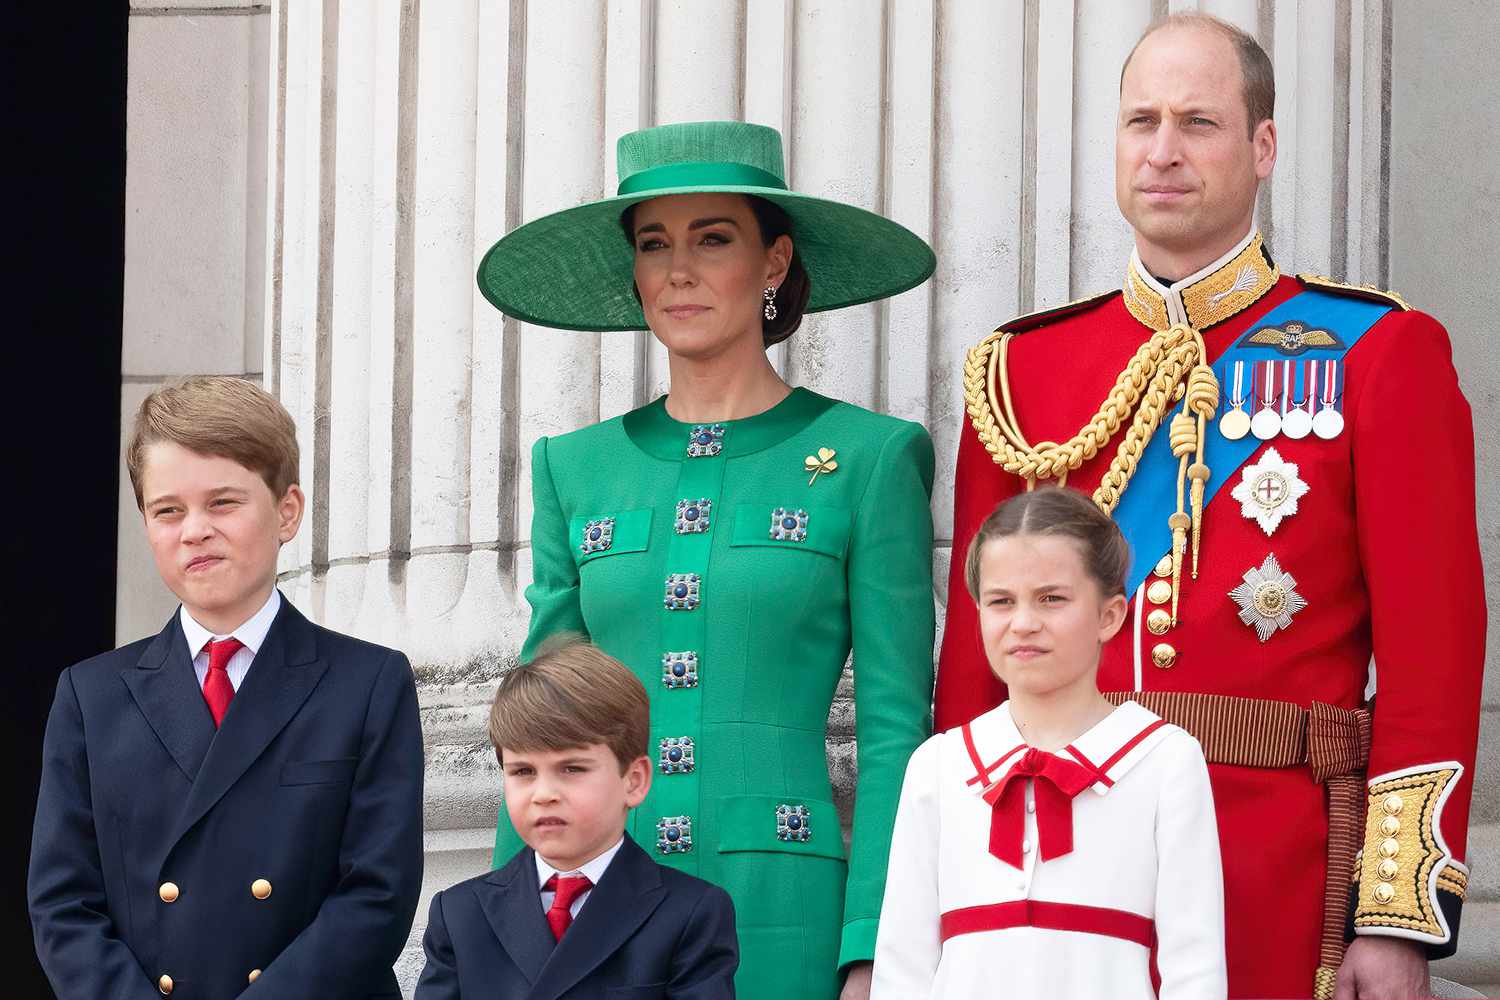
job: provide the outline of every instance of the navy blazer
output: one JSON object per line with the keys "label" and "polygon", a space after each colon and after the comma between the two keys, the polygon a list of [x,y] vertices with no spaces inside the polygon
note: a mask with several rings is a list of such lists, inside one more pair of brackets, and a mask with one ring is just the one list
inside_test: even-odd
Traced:
{"label": "navy blazer", "polygon": [[502,867],[435,894],[424,939],[426,963],[415,993],[418,1000],[733,1000],[738,951],[733,905],[726,891],[698,878],[658,865],[628,836],[560,941],[555,941],[542,909],[534,854],[526,847]]}
{"label": "navy blazer", "polygon": [[279,612],[217,731],[201,694],[177,614],[160,634],[77,664],[62,673],[47,725],[28,884],[28,898],[38,956],[60,1000],[146,1000],[238,997],[241,993],[278,999],[400,997],[392,966],[408,935],[421,888],[423,747],[412,670],[403,654],[317,627],[283,598]]}

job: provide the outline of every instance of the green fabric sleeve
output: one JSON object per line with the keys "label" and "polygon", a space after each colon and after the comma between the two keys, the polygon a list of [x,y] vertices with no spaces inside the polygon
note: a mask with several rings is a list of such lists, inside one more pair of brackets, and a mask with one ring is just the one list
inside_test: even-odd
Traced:
{"label": "green fabric sleeve", "polygon": [[[588,637],[579,600],[579,576],[568,535],[568,521],[563,513],[551,472],[546,437],[541,437],[532,449],[532,482],[533,510],[531,534],[533,581],[526,589],[525,596],[532,609],[528,633],[521,652],[522,662],[531,658],[544,640],[557,633],[574,633]],[[499,868],[524,844],[514,831],[502,803],[498,816],[492,867]]]}
{"label": "green fabric sleeve", "polygon": [[858,774],[839,964],[842,968],[853,962],[873,959],[891,835],[904,773],[909,757],[929,734],[933,677],[934,607],[930,497],[935,472],[932,440],[920,424],[906,423],[886,441],[857,511],[847,567],[853,654]]}
{"label": "green fabric sleeve", "polygon": [[524,592],[531,609],[528,633],[521,654],[522,663],[529,660],[545,640],[559,633],[573,633],[588,638],[581,610],[579,591],[579,576],[568,533],[568,519],[563,513],[551,472],[547,449],[548,439],[544,437],[536,442],[532,450],[533,510],[531,537],[533,580]]}

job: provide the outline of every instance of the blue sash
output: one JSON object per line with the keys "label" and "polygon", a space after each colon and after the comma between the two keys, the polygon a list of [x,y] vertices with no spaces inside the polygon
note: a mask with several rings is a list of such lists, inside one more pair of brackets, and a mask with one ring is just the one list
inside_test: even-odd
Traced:
{"label": "blue sash", "polygon": [[[1245,361],[1246,376],[1253,361],[1309,358],[1340,359],[1391,307],[1386,304],[1306,289],[1257,320],[1214,364],[1223,394],[1231,383],[1233,362]],[[1132,557],[1126,592],[1132,596],[1162,556],[1171,552],[1171,532],[1166,520],[1176,509],[1176,482],[1179,460],[1171,451],[1166,417],[1151,438],[1113,515],[1131,547]],[[1213,421],[1207,428],[1204,460],[1212,472],[1205,491],[1205,506],[1264,442],[1250,435],[1235,442],[1222,437]],[[1330,332],[1335,343],[1329,346],[1304,346],[1294,351],[1278,346],[1249,342],[1259,331],[1286,326],[1288,322],[1301,322],[1305,329]],[[1296,364],[1294,398],[1302,398],[1303,365]]]}

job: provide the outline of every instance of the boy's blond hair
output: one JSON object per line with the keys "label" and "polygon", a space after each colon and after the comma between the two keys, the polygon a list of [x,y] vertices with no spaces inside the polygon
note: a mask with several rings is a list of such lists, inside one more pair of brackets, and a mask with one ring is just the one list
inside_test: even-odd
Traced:
{"label": "boy's blond hair", "polygon": [[642,682],[624,665],[595,646],[574,636],[563,636],[544,644],[534,658],[501,676],[489,717],[489,736],[500,758],[505,748],[515,751],[554,751],[602,743],[614,753],[622,774],[631,762],[646,754],[649,740],[649,700]]}
{"label": "boy's blond hair", "polygon": [[137,412],[126,454],[126,463],[139,510],[144,508],[142,479],[147,447],[168,441],[200,455],[228,458],[261,476],[277,500],[299,479],[299,451],[293,418],[275,397],[245,379],[227,376],[191,376],[165,384],[146,397]]}

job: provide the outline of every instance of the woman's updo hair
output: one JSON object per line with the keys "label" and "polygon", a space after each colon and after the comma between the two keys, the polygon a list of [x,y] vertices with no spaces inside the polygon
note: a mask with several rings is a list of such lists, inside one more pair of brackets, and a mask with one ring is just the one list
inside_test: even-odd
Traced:
{"label": "woman's updo hair", "polygon": [[[763,246],[770,247],[779,236],[786,235],[792,240],[794,249],[786,274],[773,299],[777,312],[775,320],[761,320],[764,346],[769,347],[790,337],[799,327],[810,295],[811,283],[800,256],[791,218],[780,206],[766,199],[750,195],[745,195],[760,230]],[[634,205],[622,212],[621,222],[626,238],[634,248],[635,236],[633,222]],[[639,290],[632,286],[632,292],[640,302]]]}
{"label": "woman's updo hair", "polygon": [[1079,545],[1087,573],[1095,580],[1106,598],[1125,594],[1125,581],[1130,559],[1129,547],[1119,527],[1086,496],[1075,490],[1047,485],[1018,495],[1003,502],[985,520],[969,545],[965,563],[967,588],[973,600],[979,601],[979,566],[983,546],[991,540],[1013,536],[1060,536],[1074,539]]}

